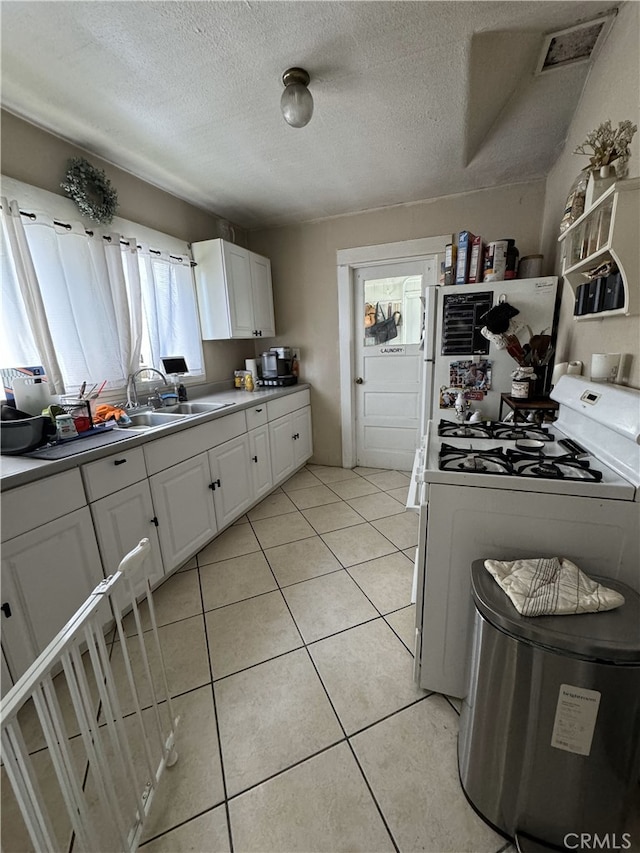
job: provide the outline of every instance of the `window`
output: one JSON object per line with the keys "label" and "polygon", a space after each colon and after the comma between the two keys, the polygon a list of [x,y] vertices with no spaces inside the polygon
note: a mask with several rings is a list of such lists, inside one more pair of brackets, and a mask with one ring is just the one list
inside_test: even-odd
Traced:
{"label": "window", "polygon": [[2,292],[3,300],[0,347],[0,368],[43,363],[57,391],[71,391],[86,381],[92,384],[107,379],[107,389],[122,389],[129,375],[143,364],[162,370],[162,356],[184,355],[191,377],[204,376],[204,365],[191,260],[186,254],[173,253],[105,229],[86,230],[81,223],[59,221],[46,212],[34,211],[3,198]]}

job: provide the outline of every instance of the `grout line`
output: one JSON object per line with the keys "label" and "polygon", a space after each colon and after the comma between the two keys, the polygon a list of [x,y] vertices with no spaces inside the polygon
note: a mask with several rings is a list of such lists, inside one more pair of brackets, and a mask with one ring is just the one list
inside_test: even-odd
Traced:
{"label": "grout line", "polygon": [[454,705],[449,696],[445,694],[442,694],[450,706],[454,711],[459,718],[461,714],[461,711]]}
{"label": "grout line", "polygon": [[[383,618],[390,629],[396,636],[409,652],[412,658],[415,659],[415,654],[411,647],[407,643],[400,635],[396,629],[388,622],[387,616],[393,614],[384,614]],[[394,614],[400,611],[393,611]],[[400,609],[406,609],[405,607]]]}
{"label": "grout line", "polygon": [[234,851],[229,812],[228,809],[228,795],[221,736],[217,708],[212,664],[207,627],[207,621],[205,615],[203,594],[200,573],[200,569],[198,566],[198,581],[200,596],[202,607],[202,618],[204,630],[204,634],[210,677],[210,682],[218,749],[223,790],[225,811],[229,841],[230,853]]}
{"label": "grout line", "polygon": [[355,737],[375,727],[380,723],[385,721],[434,696],[442,695],[430,690],[423,695],[411,701],[407,704],[390,712],[382,717],[368,724],[346,736],[350,739]]}
{"label": "grout line", "polygon": [[348,738],[347,743],[356,764],[361,774],[363,780],[370,794],[374,804],[380,816],[382,823],[387,831],[396,853],[400,853],[400,849],[390,828],[380,805],[375,795],[367,777],[355,752],[355,749]]}
{"label": "grout line", "polygon": [[[145,846],[167,835],[175,830],[184,826],[192,821],[197,819],[219,807],[224,805],[225,801],[221,801],[192,816],[183,820],[169,828],[145,840],[139,847],[140,850]],[[229,830],[228,825],[226,830]]]}

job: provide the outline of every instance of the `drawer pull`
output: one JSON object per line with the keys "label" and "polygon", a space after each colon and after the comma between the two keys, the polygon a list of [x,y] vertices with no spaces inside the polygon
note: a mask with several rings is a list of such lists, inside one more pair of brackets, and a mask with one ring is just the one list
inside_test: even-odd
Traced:
{"label": "drawer pull", "polygon": [[155,516],[151,519],[151,523],[155,525],[157,527],[160,525],[156,516]]}
{"label": "drawer pull", "polygon": [[127,459],[116,459],[118,460],[114,460],[114,465],[117,466],[124,464],[127,462]]}
{"label": "drawer pull", "polygon": [[216,479],[218,480],[213,481],[209,486],[210,489],[215,490],[217,486],[219,488],[221,487],[221,483],[220,479]]}
{"label": "drawer pull", "polygon": [[7,601],[1,605],[0,609],[4,615],[8,618],[11,617],[12,613],[10,605]]}
{"label": "drawer pull", "polygon": [[261,408],[257,408],[255,409],[256,413],[260,413],[264,410]]}
{"label": "drawer pull", "polygon": [[256,463],[258,462],[258,458],[256,454],[255,456],[252,457],[252,460]]}

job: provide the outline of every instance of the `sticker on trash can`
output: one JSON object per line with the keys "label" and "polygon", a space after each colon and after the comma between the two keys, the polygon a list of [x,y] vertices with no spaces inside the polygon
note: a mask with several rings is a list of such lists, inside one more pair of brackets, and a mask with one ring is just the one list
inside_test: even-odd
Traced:
{"label": "sticker on trash can", "polygon": [[582,755],[589,756],[601,697],[600,692],[565,684],[561,684],[559,692],[551,742],[551,746],[560,749]]}

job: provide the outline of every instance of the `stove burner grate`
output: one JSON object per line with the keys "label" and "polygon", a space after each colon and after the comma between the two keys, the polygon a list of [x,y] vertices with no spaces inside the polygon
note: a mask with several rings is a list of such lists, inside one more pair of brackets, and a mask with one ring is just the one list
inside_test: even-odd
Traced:
{"label": "stove burner grate", "polygon": [[558,456],[548,456],[542,457],[538,454],[522,453],[508,449],[506,453],[512,467],[513,474],[517,476],[540,478],[598,482],[602,481],[602,472],[591,469],[589,463],[570,454]]}
{"label": "stove burner grate", "polygon": [[503,440],[536,439],[551,443],[554,439],[546,428],[532,424],[514,424],[492,421],[473,423],[458,423],[441,419],[438,426],[438,436],[446,438],[490,438]]}
{"label": "stove burner grate", "polygon": [[501,448],[493,450],[476,450],[472,447],[466,448],[455,447],[442,443],[439,455],[439,470],[448,470],[469,473],[486,473],[506,475],[512,473],[509,461]]}
{"label": "stove burner grate", "polygon": [[438,426],[438,435],[444,437],[491,438],[491,424],[482,422],[476,423],[459,423],[443,420],[441,420]]}
{"label": "stove burner grate", "polygon": [[532,424],[507,424],[500,422],[495,422],[492,426],[492,437],[496,439],[505,440],[511,440],[534,439],[550,442],[554,441],[553,437],[546,428]]}

